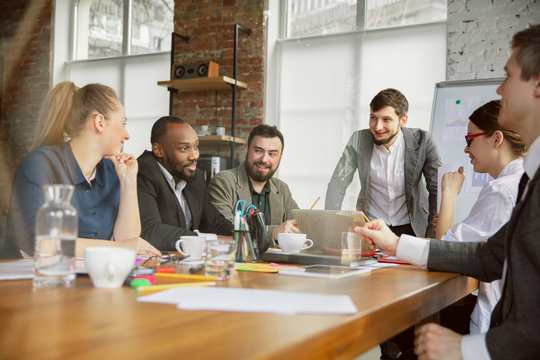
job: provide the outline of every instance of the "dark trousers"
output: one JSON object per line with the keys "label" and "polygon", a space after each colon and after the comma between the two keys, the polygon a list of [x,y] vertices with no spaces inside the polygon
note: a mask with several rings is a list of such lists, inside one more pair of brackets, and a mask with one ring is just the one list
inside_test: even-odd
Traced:
{"label": "dark trousers", "polygon": [[[381,360],[388,360],[399,359],[404,360],[413,359],[417,359],[417,357],[414,353],[414,326],[409,328],[380,345],[381,353]],[[390,229],[398,236],[405,234],[416,236],[410,224],[395,226],[390,226]]]}

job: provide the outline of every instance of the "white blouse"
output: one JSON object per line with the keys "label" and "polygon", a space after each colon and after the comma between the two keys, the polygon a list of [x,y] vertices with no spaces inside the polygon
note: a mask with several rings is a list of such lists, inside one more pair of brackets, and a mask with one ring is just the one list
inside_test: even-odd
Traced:
{"label": "white blouse", "polygon": [[[516,201],[520,179],[524,171],[522,158],[518,158],[505,166],[497,178],[484,185],[468,216],[460,223],[455,224],[441,239],[446,241],[469,242],[486,242],[488,238],[499,230],[509,220]],[[477,302],[471,316],[470,330],[471,334],[485,332],[489,329],[491,313],[501,296],[501,280],[488,283],[480,282]]]}

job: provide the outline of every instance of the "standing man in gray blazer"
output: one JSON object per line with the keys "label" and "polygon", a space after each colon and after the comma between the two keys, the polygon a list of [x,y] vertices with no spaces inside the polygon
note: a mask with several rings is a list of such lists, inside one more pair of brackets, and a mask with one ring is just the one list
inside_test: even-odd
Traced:
{"label": "standing man in gray blazer", "polygon": [[[357,202],[357,209],[364,211],[369,218],[380,218],[396,233],[423,236],[434,236],[432,222],[433,217],[436,212],[437,196],[437,174],[441,161],[437,148],[431,134],[421,129],[412,129],[404,127],[408,119],[408,101],[400,91],[391,88],[380,91],[370,102],[370,114],[369,129],[360,130],[353,133],[335,169],[328,187],[325,205],[325,209],[340,209],[347,188],[353,179],[354,173],[358,171],[361,184],[361,189]],[[414,329],[410,328],[381,345],[381,359],[385,360],[414,358],[413,351]]]}
{"label": "standing man in gray blazer", "polygon": [[360,130],[353,133],[334,171],[326,193],[325,209],[340,209],[347,189],[357,170],[361,184],[361,189],[357,202],[357,208],[364,211],[369,218],[380,218],[396,232],[420,236],[434,236],[433,227],[431,223],[436,210],[437,196],[437,171],[441,164],[440,155],[431,134],[423,130],[404,127],[407,122],[408,102],[405,96],[397,89],[386,89],[379,92],[370,102],[370,114],[369,129]]}
{"label": "standing man in gray blazer", "polygon": [[540,157],[540,23],[515,34],[512,40],[513,52],[505,67],[507,77],[497,90],[502,97],[502,108],[499,120],[500,125],[518,133],[529,149],[524,161],[525,172],[519,185],[518,199],[509,222],[484,243],[451,242],[435,240],[427,241],[406,235],[395,236],[381,220],[374,220],[355,230],[364,236],[372,248],[376,246],[385,253],[435,271],[459,272],[485,282],[503,279],[502,296],[492,313],[490,328],[486,333],[463,336],[437,324],[426,324],[416,329],[415,352],[420,359],[536,359],[540,353],[540,255]]}

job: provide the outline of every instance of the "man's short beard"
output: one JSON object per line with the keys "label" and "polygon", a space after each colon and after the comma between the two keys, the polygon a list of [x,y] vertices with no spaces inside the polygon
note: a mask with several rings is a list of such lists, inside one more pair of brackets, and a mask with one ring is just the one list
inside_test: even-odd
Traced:
{"label": "man's short beard", "polygon": [[277,169],[271,170],[265,175],[256,173],[252,167],[256,164],[254,163],[250,166],[246,160],[245,165],[246,171],[249,177],[255,181],[260,182],[265,182],[271,178],[273,176]]}
{"label": "man's short beard", "polygon": [[378,146],[384,145],[389,143],[395,139],[398,136],[399,132],[399,128],[394,134],[387,138],[382,140],[376,140],[376,139],[372,132],[373,140],[374,144]]}

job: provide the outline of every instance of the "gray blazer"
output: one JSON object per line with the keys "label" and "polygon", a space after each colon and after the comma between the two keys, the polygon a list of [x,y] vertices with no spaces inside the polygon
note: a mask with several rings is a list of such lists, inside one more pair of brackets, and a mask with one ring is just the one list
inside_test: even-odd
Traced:
{"label": "gray blazer", "polygon": [[[435,141],[429,132],[423,130],[404,127],[400,129],[403,133],[405,144],[405,158],[404,163],[406,203],[412,228],[417,236],[434,236],[432,221],[433,217],[436,212],[437,200],[437,172],[442,163]],[[368,195],[371,159],[373,150],[373,137],[369,129],[364,129],[353,133],[334,171],[327,189],[325,207],[327,209],[340,209],[347,189],[357,170],[360,180],[361,188],[356,207],[365,211],[369,200]],[[367,211],[367,217],[371,216]]]}
{"label": "gray blazer", "polygon": [[510,220],[485,243],[461,243],[431,240],[427,266],[431,270],[456,272],[474,277],[481,281],[488,282],[502,278],[504,274],[503,269],[506,260],[506,274],[501,297],[492,313],[490,328],[486,335],[486,343],[491,359],[536,359],[540,353],[540,343],[538,339],[540,332],[540,223],[538,219],[540,213],[540,171],[537,170],[526,195],[515,207]]}
{"label": "gray blazer", "polygon": [[[234,218],[234,208],[238,199],[244,199],[246,202],[246,208],[252,204],[247,174],[244,162],[241,165],[233,169],[222,171],[215,175],[208,186],[207,193],[207,198],[219,211],[225,218],[232,222]],[[271,189],[269,197],[271,225],[267,225],[267,233],[270,241],[275,245],[274,240],[274,231],[277,226],[287,220],[293,219],[291,210],[299,208],[292,195],[287,184],[279,179],[273,177],[269,180]]]}

